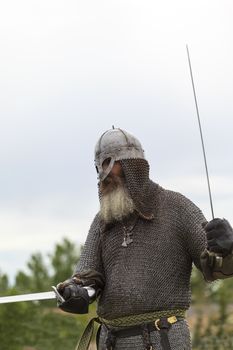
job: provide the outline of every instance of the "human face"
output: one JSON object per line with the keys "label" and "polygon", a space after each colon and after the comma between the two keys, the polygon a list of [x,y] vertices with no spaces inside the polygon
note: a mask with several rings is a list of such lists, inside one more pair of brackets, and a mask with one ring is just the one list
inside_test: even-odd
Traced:
{"label": "human face", "polygon": [[[100,182],[100,191],[102,195],[104,195],[116,189],[117,187],[122,186],[123,186],[124,180],[123,171],[121,165],[119,161],[116,161],[113,166],[113,167],[108,175],[104,180]],[[106,159],[103,163],[102,167],[105,169],[107,168],[110,160],[108,159]]]}

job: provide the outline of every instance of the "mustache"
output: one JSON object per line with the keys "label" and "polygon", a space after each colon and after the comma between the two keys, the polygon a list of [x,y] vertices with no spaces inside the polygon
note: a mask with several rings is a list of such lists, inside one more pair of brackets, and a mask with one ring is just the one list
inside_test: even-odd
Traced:
{"label": "mustache", "polygon": [[122,176],[111,175],[109,174],[104,180],[99,183],[100,192],[103,194],[111,192],[113,190],[124,186],[124,177]]}

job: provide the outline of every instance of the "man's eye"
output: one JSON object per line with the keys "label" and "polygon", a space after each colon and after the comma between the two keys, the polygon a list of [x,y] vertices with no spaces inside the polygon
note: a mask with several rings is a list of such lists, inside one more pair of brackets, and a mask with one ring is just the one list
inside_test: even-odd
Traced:
{"label": "man's eye", "polygon": [[102,166],[108,166],[110,164],[111,160],[111,158],[107,158],[107,160],[106,158],[102,164]]}

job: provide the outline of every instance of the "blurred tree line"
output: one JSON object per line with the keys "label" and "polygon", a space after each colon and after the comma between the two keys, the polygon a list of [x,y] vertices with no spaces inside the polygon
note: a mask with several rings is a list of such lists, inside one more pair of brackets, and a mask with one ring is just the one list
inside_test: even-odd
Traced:
{"label": "blurred tree line", "polygon": [[[56,307],[56,301],[26,302],[4,304],[0,305],[0,350],[51,350],[74,349],[78,340],[90,318],[95,315],[95,305],[91,305],[89,314],[80,316],[64,313]],[[194,269],[192,276],[192,308],[188,315],[188,320],[190,324],[194,350],[201,349],[215,350],[228,349],[233,349],[233,278],[208,284],[205,283],[201,274],[198,270]],[[14,284],[10,285],[8,277],[5,273],[0,271],[0,296],[47,291],[54,285],[72,275],[75,266],[79,260],[80,250],[74,243],[65,238],[61,243],[56,245],[53,252],[43,257],[41,253],[34,253],[28,261],[26,271],[19,271],[16,276]]]}
{"label": "blurred tree line", "polygon": [[[50,301],[13,303],[0,305],[0,350],[49,350],[74,349],[78,339],[82,333],[88,320],[90,315],[77,316],[63,312],[57,308],[55,299]],[[56,245],[54,251],[44,258],[41,253],[36,253],[31,256],[27,264],[27,271],[19,271],[16,276],[14,285],[10,287],[8,276],[0,272],[0,296],[48,291],[51,290],[51,286],[63,281],[72,275],[75,266],[79,260],[80,250],[75,244],[67,239],[63,239],[61,243]],[[91,313],[95,312],[92,306]]]}
{"label": "blurred tree line", "polygon": [[192,309],[194,312],[195,321],[191,328],[193,350],[200,350],[198,349],[207,350],[233,350],[233,278],[227,278],[229,279],[215,281],[211,283],[206,283],[203,278],[201,272],[194,268],[193,270],[191,282],[192,288]]}

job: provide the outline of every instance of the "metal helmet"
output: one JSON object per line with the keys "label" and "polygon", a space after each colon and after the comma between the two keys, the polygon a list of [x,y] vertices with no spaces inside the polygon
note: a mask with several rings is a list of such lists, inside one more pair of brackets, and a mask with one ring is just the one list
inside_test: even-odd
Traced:
{"label": "metal helmet", "polygon": [[[140,143],[135,137],[122,129],[113,127],[113,129],[108,130],[102,134],[96,145],[95,150],[95,164],[98,175],[99,180],[102,181],[107,177],[113,167],[115,161],[126,159],[145,159],[144,152]],[[108,164],[107,168],[103,169],[103,164],[105,160],[108,160]]]}

